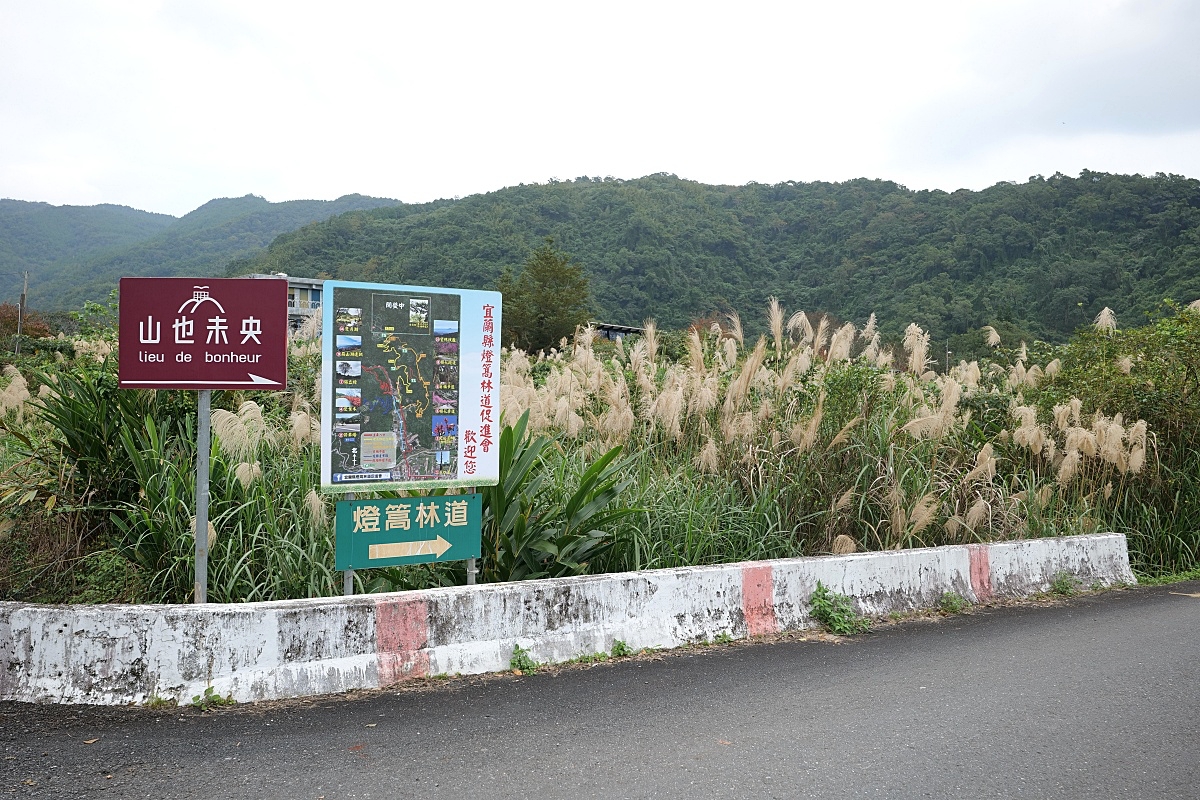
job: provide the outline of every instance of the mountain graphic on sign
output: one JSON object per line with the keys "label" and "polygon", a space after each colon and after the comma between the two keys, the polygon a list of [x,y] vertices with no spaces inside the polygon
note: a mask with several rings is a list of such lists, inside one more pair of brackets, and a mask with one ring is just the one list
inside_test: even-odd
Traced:
{"label": "mountain graphic on sign", "polygon": [[213,303],[223,314],[226,311],[220,302],[210,296],[209,291],[209,286],[193,286],[193,294],[191,299],[184,302],[177,311],[182,314],[187,307],[189,313],[195,312],[198,307],[204,303],[209,302]]}

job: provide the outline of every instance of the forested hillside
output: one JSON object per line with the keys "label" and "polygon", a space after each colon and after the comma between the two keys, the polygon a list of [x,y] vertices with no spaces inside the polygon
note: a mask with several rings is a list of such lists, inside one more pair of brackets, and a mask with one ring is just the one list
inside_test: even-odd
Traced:
{"label": "forested hillside", "polygon": [[980,192],[911,191],[892,182],[862,179],[839,183],[709,186],[662,174],[635,180],[589,179],[512,187],[415,212],[412,207],[382,208],[342,215],[281,236],[265,253],[232,266],[229,272],[282,271],[304,277],[324,273],[344,279],[478,287],[490,286],[505,265],[519,265],[547,235],[584,265],[592,281],[594,312],[602,320],[633,325],[654,316],[662,326],[677,327],[715,311],[760,309],[769,295],[777,295],[789,308],[822,311],[861,322],[874,310],[888,335],[915,321],[932,331],[935,341],[991,323],[1010,335],[1060,340],[1109,305],[1124,323],[1136,324],[1166,296],[1185,302],[1200,297],[1200,181],[1167,174],[1147,177],[1084,172],[1077,179],[1059,174],[1018,184],[1002,183]]}
{"label": "forested hillside", "polygon": [[37,278],[44,270],[56,268],[58,264],[92,258],[108,251],[127,247],[159,234],[177,220],[169,215],[151,213],[114,205],[80,206],[55,206],[45,203],[0,199],[0,288],[7,297],[15,285],[20,292],[21,273],[28,270]]}
{"label": "forested hillside", "polygon": [[[239,198],[214,199],[179,219],[117,206],[64,207],[0,200],[0,263],[7,272],[30,271],[30,305],[42,309],[76,309],[86,300],[103,300],[124,276],[221,275],[233,259],[243,258],[263,248],[282,233],[345,212],[398,204],[395,200],[349,195],[333,201],[303,200],[273,203],[249,194]],[[0,292],[15,299],[20,277],[0,276]]]}

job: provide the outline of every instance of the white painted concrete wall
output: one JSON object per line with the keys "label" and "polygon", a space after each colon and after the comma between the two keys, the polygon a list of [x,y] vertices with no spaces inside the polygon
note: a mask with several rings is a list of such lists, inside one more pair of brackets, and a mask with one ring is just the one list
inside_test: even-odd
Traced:
{"label": "white painted concrete wall", "polygon": [[1047,590],[1056,576],[1065,572],[1085,586],[1134,583],[1123,534],[1100,535],[736,564],[337,598],[242,604],[147,606],[46,606],[0,602],[0,698],[17,701],[110,704],[142,703],[156,696],[186,702],[209,687],[240,702],[321,694],[392,685],[409,678],[445,673],[477,674],[507,669],[515,645],[522,645],[539,662],[558,662],[611,649],[617,639],[634,649],[674,647],[727,635],[737,639],[812,626],[807,609],[817,581],[854,599],[861,613],[876,615],[936,606],[945,592],[955,592],[976,603],[994,596],[1025,596]]}

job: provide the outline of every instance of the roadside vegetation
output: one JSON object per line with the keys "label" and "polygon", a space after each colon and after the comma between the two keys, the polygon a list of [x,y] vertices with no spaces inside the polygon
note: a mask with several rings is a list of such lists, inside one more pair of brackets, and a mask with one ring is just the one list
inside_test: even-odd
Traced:
{"label": "roadside vegetation", "polygon": [[[882,341],[873,316],[857,325],[787,310],[772,300],[757,338],[747,337],[737,315],[702,321],[683,331],[659,332],[651,322],[639,338],[609,343],[587,327],[540,354],[507,352],[502,365],[502,484],[484,490],[483,580],[491,581],[1109,531],[1128,534],[1135,570],[1149,576],[1195,570],[1200,540],[1200,307],[1167,306],[1143,327],[1119,328],[1108,311],[1062,346],[1001,341],[991,328],[976,332],[991,357],[933,372],[929,335],[913,324],[895,344]],[[117,389],[112,309],[89,304],[73,338],[43,339],[6,363],[0,389],[0,598],[60,602],[185,602],[190,598],[193,548],[195,393]],[[214,392],[209,581],[210,601],[245,601],[340,594],[342,576],[333,569],[333,500],[318,490],[319,346],[311,329],[291,340],[288,392]],[[360,571],[361,592],[464,583],[462,563]]]}

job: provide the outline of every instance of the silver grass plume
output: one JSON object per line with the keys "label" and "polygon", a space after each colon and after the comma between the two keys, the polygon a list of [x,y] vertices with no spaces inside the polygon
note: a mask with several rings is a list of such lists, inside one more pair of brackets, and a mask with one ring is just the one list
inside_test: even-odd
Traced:
{"label": "silver grass plume", "polygon": [[731,312],[726,315],[729,324],[728,335],[734,340],[739,348],[744,347],[744,333],[742,323],[737,312]]}
{"label": "silver grass plume", "polygon": [[790,316],[787,325],[787,331],[793,336],[799,333],[798,344],[802,345],[811,344],[814,336],[814,331],[810,321],[806,313],[802,311],[797,311]]}
{"label": "silver grass plume", "polygon": [[777,297],[771,296],[768,300],[768,308],[767,313],[769,329],[773,340],[777,358],[782,356],[784,329],[784,311]]}
{"label": "silver grass plume", "polygon": [[827,355],[827,363],[849,360],[853,342],[856,335],[853,323],[846,323],[838,329],[832,338]]}
{"label": "silver grass plume", "polygon": [[326,521],[326,509],[324,501],[321,495],[317,492],[315,488],[311,488],[305,497],[304,504],[305,510],[313,525],[318,528],[323,527]]}
{"label": "silver grass plume", "polygon": [[646,355],[651,367],[655,367],[657,362],[658,346],[657,326],[654,318],[648,318],[643,322],[644,332],[643,340],[645,343]]}
{"label": "silver grass plume", "polygon": [[873,312],[869,315],[867,323],[861,331],[860,335],[863,340],[869,342],[875,339],[878,332],[876,314]]}
{"label": "silver grass plume", "polygon": [[930,338],[928,333],[924,332],[916,323],[911,323],[905,330],[903,342],[904,349],[909,353],[908,368],[911,373],[918,376],[923,375],[929,362],[928,351]]}
{"label": "silver grass plume", "polygon": [[820,356],[826,345],[829,334],[829,319],[827,315],[822,315],[820,320],[813,335],[812,348],[814,355]]}

